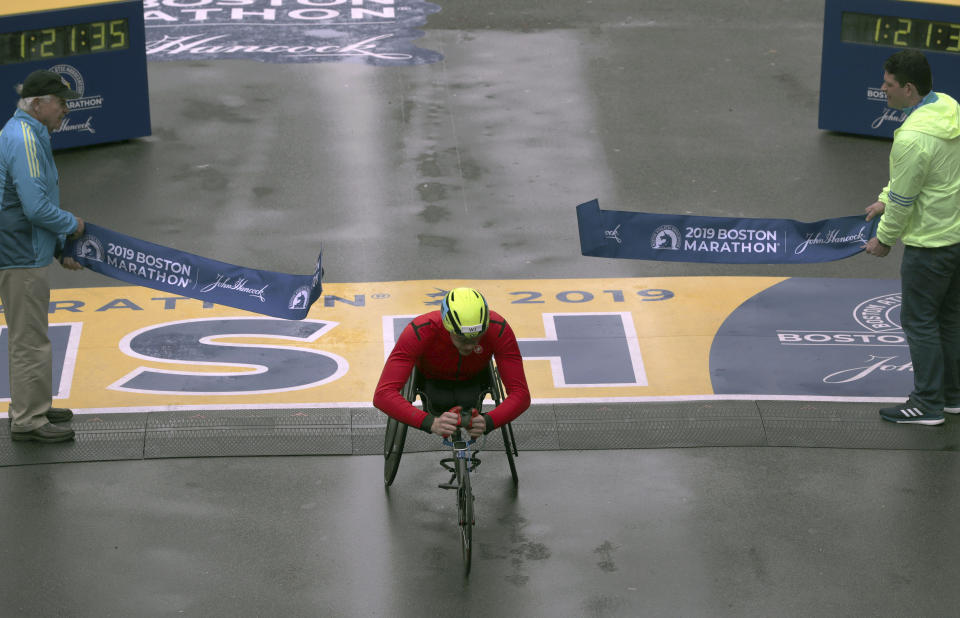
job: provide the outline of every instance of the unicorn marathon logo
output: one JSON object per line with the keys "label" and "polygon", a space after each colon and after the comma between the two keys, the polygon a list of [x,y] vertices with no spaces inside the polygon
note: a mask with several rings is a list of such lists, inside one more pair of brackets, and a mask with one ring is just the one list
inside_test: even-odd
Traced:
{"label": "unicorn marathon logo", "polygon": [[84,235],[81,241],[77,244],[76,249],[77,257],[98,262],[104,262],[104,252],[102,244],[95,236],[89,235]]}
{"label": "unicorn marathon logo", "polygon": [[295,291],[288,304],[288,308],[291,310],[299,310],[308,308],[309,304],[311,289],[309,286],[302,286]]}
{"label": "unicorn marathon logo", "polygon": [[654,249],[671,250],[680,250],[680,241],[681,235],[679,229],[672,225],[664,225],[657,228],[651,236],[651,246]]}

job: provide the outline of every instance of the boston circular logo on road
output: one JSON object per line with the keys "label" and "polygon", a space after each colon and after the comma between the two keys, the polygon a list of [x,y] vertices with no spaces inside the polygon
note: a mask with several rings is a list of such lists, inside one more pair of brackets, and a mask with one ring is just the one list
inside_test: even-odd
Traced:
{"label": "boston circular logo on road", "polygon": [[439,6],[423,0],[241,0],[144,0],[144,16],[147,36],[146,49],[148,58],[155,60],[184,60],[241,58],[280,63],[301,63],[331,61],[351,61],[377,65],[410,65],[432,63],[443,59],[438,52],[415,47],[414,41],[423,35],[417,28],[426,24],[427,16],[440,10]]}
{"label": "boston circular logo on road", "polygon": [[866,300],[857,305],[854,311],[854,317],[858,324],[864,328],[876,332],[897,331],[901,330],[899,315],[902,302],[900,293],[888,294]]}

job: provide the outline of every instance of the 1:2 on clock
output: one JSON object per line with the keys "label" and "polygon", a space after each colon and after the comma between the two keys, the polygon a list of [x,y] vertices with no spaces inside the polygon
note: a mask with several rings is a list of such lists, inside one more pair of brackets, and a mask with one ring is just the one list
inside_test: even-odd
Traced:
{"label": "1:2 on clock", "polygon": [[929,51],[960,53],[960,24],[895,16],[865,14],[846,12],[842,13],[841,31],[841,40],[845,42],[869,44],[883,46],[910,48]]}
{"label": "1:2 on clock", "polygon": [[42,60],[48,60],[78,55],[120,50],[129,48],[129,25],[127,19],[116,19],[6,33],[0,33],[0,64],[12,64]]}

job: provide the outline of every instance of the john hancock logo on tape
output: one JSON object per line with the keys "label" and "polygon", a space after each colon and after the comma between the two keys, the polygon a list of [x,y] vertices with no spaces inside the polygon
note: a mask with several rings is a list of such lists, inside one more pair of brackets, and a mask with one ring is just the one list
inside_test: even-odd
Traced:
{"label": "john hancock logo on tape", "polygon": [[247,295],[257,299],[262,303],[266,301],[265,293],[270,284],[265,284],[260,288],[253,288],[249,287],[247,279],[242,277],[235,278],[218,273],[215,281],[201,288],[201,292],[206,293],[210,292],[219,288]]}

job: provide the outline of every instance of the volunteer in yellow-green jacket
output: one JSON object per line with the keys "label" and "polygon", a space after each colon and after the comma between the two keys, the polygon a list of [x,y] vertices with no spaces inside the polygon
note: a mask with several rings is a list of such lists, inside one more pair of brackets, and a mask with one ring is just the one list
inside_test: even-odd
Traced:
{"label": "volunteer in yellow-green jacket", "polygon": [[960,413],[960,105],[948,95],[932,91],[931,71],[924,55],[918,51],[906,50],[894,54],[885,61],[883,91],[887,94],[888,107],[905,111],[908,117],[895,133],[889,164],[890,180],[875,203],[866,208],[867,221],[882,214],[876,234],[866,245],[865,251],[877,257],[885,257],[899,238],[905,244],[900,274],[902,290],[901,323],[908,343],[914,374],[914,388],[906,403],[879,410],[883,419],[899,423],[938,425],[944,422],[944,413]]}

